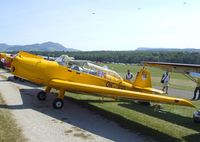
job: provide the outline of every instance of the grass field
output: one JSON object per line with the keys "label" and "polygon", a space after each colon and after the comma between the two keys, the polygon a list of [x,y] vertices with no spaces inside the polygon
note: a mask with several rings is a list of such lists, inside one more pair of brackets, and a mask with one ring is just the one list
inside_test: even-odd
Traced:
{"label": "grass field", "polygon": [[[116,122],[123,127],[127,128],[134,132],[150,137],[155,140],[160,141],[168,141],[172,142],[177,141],[188,141],[186,142],[200,141],[200,124],[194,123],[192,118],[193,112],[197,109],[193,108],[172,105],[164,104],[161,105],[162,109],[160,110],[156,110],[153,103],[149,106],[143,106],[139,104],[132,102],[115,102],[114,100],[106,98],[103,104],[100,97],[90,96],[80,94],[66,93],[67,98],[77,103],[82,106],[83,106],[104,116],[109,119],[111,119]],[[178,88],[184,90],[194,90],[195,84],[184,76],[184,75],[172,73],[171,76],[171,83],[170,87],[174,88]],[[141,66],[132,65],[114,64],[106,64],[111,69],[117,71],[120,75],[125,76],[126,70],[129,69],[134,73],[138,71]],[[163,72],[158,69],[150,68],[152,74],[153,82],[154,87],[160,85],[160,78]],[[199,108],[200,106],[200,102],[195,100],[194,104]]]}
{"label": "grass field", "polygon": [[23,136],[20,129],[16,126],[18,125],[16,124],[14,119],[13,119],[12,115],[7,109],[3,100],[0,95],[0,107],[1,105],[0,110],[0,142],[23,142],[27,141]]}

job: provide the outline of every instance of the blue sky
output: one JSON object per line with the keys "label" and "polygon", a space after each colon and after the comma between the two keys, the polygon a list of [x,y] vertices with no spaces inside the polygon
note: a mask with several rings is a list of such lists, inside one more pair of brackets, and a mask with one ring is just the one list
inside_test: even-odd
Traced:
{"label": "blue sky", "polygon": [[133,50],[139,47],[150,47],[173,48],[200,48],[200,0],[122,0],[43,0],[0,0],[0,43],[15,44],[23,45],[26,44],[40,43],[48,41],[58,42],[69,48],[73,48],[83,50]]}

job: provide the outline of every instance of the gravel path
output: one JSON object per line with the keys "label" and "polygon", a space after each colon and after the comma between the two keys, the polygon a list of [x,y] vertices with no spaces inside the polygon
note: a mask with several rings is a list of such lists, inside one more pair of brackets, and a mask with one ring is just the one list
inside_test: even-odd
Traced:
{"label": "gravel path", "polygon": [[64,100],[65,106],[62,110],[56,110],[52,108],[52,102],[55,97],[54,95],[49,94],[46,101],[38,101],[35,94],[39,91],[39,87],[28,82],[21,83],[23,82],[14,81],[10,78],[11,81],[7,81],[4,76],[10,76],[10,73],[0,70],[0,92],[7,104],[9,109],[13,113],[16,120],[19,126],[23,131],[24,136],[31,142],[56,142],[54,141],[63,142],[70,142],[77,141],[75,142],[90,141],[100,142],[113,141],[119,141],[124,142],[133,141],[140,142],[147,141],[151,141],[150,139],[142,136],[143,135],[133,133],[127,130],[122,128],[115,123],[106,119],[99,115],[95,114],[95,113],[70,102],[66,99]]}

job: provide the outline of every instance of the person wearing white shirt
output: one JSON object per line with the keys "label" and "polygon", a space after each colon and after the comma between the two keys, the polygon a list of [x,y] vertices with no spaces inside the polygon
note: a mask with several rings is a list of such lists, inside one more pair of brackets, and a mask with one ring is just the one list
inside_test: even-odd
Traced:
{"label": "person wearing white shirt", "polygon": [[130,71],[129,69],[127,70],[126,79],[130,81],[133,77],[133,75]]}
{"label": "person wearing white shirt", "polygon": [[169,76],[168,70],[167,72],[163,74],[161,81],[162,84],[163,82],[163,86],[162,91],[166,93],[167,95],[168,93],[168,89],[170,78],[170,74]]}

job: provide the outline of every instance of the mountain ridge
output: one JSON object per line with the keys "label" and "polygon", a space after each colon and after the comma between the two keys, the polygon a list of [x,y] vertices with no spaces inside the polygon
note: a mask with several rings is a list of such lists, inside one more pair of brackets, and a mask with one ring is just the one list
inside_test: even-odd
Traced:
{"label": "mountain ridge", "polygon": [[4,43],[0,43],[0,51],[3,52],[19,51],[47,51],[51,52],[56,51],[79,51],[79,50],[71,48],[67,48],[64,46],[58,43],[48,41],[48,42],[39,43],[24,45],[9,45]]}
{"label": "mountain ridge", "polygon": [[183,52],[181,51],[190,52],[200,52],[200,49],[192,48],[181,48],[183,49],[179,48],[158,48],[144,47],[140,47],[138,48],[134,51],[179,51]]}

